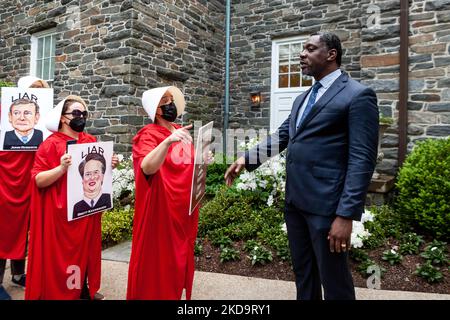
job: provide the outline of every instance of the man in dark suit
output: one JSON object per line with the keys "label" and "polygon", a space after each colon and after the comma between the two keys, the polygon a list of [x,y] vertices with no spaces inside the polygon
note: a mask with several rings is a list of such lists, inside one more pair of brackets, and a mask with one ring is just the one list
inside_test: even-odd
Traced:
{"label": "man in dark suit", "polygon": [[75,204],[73,210],[73,219],[75,219],[108,209],[112,207],[111,202],[111,194],[107,193],[102,193],[102,186],[106,169],[106,161],[103,155],[99,153],[89,153],[79,165],[79,172],[82,178],[83,184],[83,199]]}
{"label": "man in dark suit", "polygon": [[307,300],[322,299],[322,285],[325,299],[355,299],[354,285],[348,263],[348,254],[353,220],[360,220],[364,209],[365,198],[376,163],[378,136],[378,110],[375,92],[354,80],[340,70],[342,50],[339,38],[333,33],[324,32],[313,34],[305,44],[300,56],[302,73],[314,77],[315,83],[310,89],[295,99],[291,113],[287,119],[273,135],[241,157],[229,167],[225,175],[226,182],[229,186],[244,167],[250,171],[255,169],[269,157],[273,156],[287,148],[286,163],[287,177],[286,182],[285,217],[297,289],[297,299]]}
{"label": "man in dark suit", "polygon": [[23,151],[32,150],[36,150],[43,140],[43,131],[34,128],[38,122],[40,117],[38,104],[32,100],[26,99],[18,99],[11,104],[8,116],[9,121],[14,129],[10,131],[5,132],[3,147],[4,150],[19,150]]}

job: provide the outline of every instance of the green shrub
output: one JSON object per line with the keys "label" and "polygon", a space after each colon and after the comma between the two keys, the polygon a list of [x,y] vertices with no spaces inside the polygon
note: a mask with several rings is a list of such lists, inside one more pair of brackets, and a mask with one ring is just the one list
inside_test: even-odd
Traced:
{"label": "green shrub", "polygon": [[427,282],[432,283],[439,282],[443,280],[443,275],[438,268],[434,267],[431,263],[430,261],[427,261],[423,264],[418,266],[415,272],[415,274],[425,279]]}
{"label": "green shrub", "polygon": [[249,240],[247,241],[246,241],[243,247],[243,250],[247,252],[251,252],[255,247],[261,246],[261,245],[258,241],[254,240]]}
{"label": "green shrub", "polygon": [[392,249],[391,250],[387,250],[383,252],[383,254],[382,259],[386,261],[391,265],[397,264],[401,262],[403,258],[399,253]]}
{"label": "green shrub", "polygon": [[436,238],[445,240],[450,238],[450,234],[447,229],[450,223],[450,138],[444,139],[429,139],[418,144],[408,156],[399,172],[398,180],[396,185],[398,190],[397,206],[399,212],[405,223],[421,230]]}
{"label": "green shrub", "polygon": [[104,246],[108,246],[127,240],[131,239],[133,222],[134,210],[130,208],[114,208],[113,210],[105,211],[102,216],[102,241]]}
{"label": "green shrub", "polygon": [[239,254],[239,253],[236,249],[229,247],[224,247],[222,248],[221,249],[220,258],[220,262],[222,262],[238,260],[240,259]]}
{"label": "green shrub", "polygon": [[355,261],[359,262],[363,262],[370,259],[369,258],[368,254],[363,250],[358,248],[351,248],[351,250],[349,252],[350,258],[351,258]]}
{"label": "green shrub", "polygon": [[400,238],[401,235],[408,230],[401,221],[401,219],[397,213],[393,209],[388,206],[384,205],[384,206],[369,208],[373,215],[373,221],[366,221],[364,225],[367,229],[371,236],[363,240],[363,247],[369,249],[373,249],[377,248],[381,246],[385,243],[386,239],[390,237]]}
{"label": "green shrub", "polygon": [[440,249],[444,252],[447,252],[447,243],[443,241],[440,241],[435,239],[431,242],[430,242],[426,248],[430,247],[436,247]]}
{"label": "green shrub", "polygon": [[195,256],[199,256],[202,255],[203,251],[203,246],[200,239],[196,239],[194,250],[194,254]]}
{"label": "green shrub", "polygon": [[251,260],[252,261],[252,265],[259,264],[264,265],[269,262],[273,261],[272,253],[264,247],[262,246],[255,246],[251,251],[249,256],[248,256]]}
{"label": "green shrub", "polygon": [[413,233],[407,233],[403,235],[400,242],[400,246],[399,250],[401,254],[417,254],[419,251],[419,246],[423,243],[424,243],[423,237],[418,235],[417,234],[412,232]]}
{"label": "green shrub", "polygon": [[215,161],[207,167],[206,185],[205,192],[206,195],[211,197],[215,195],[220,188],[225,185],[224,175],[226,170],[228,166],[225,159],[222,154],[217,153],[214,157]]}
{"label": "green shrub", "polygon": [[444,265],[448,263],[448,259],[446,254],[443,248],[436,246],[429,245],[425,248],[424,252],[421,253],[421,257],[422,257],[434,265]]}
{"label": "green shrub", "polygon": [[227,236],[225,235],[221,229],[218,229],[217,232],[211,234],[211,241],[213,244],[214,245],[221,248],[230,246],[232,244],[232,240]]}
{"label": "green shrub", "polygon": [[276,234],[272,239],[269,245],[276,250],[276,255],[282,260],[291,262],[291,259],[290,249],[289,245],[287,235],[284,231],[283,233]]}
{"label": "green shrub", "polygon": [[[284,222],[283,212],[281,199],[275,199],[272,206],[268,206],[265,200],[262,200],[259,194],[249,191],[237,191],[236,188],[223,186],[218,189],[214,198],[204,204],[200,210],[198,235],[202,238],[207,237],[217,246],[223,245],[228,247],[230,241],[247,241],[251,240],[260,245],[266,245],[271,247],[282,260],[290,260],[290,252],[286,232],[281,229],[281,226]],[[230,239],[224,242],[224,238]]]}

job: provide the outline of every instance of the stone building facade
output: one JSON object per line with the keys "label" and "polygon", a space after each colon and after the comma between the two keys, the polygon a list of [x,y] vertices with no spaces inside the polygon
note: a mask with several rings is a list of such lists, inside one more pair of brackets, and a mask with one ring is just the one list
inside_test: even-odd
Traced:
{"label": "stone building facade", "polygon": [[[30,72],[30,39],[33,34],[51,28],[56,30],[55,74],[53,84],[58,100],[71,93],[79,94],[88,101],[93,111],[88,131],[103,140],[115,140],[117,152],[130,152],[131,137],[147,122],[140,104],[140,96],[146,88],[168,84],[178,85],[187,95],[187,115],[185,119],[214,120],[217,127],[222,127],[223,119],[225,55],[225,0],[161,0],[108,0],[3,0],[0,9],[1,30],[0,59],[0,80],[14,81]],[[344,48],[342,68],[354,78],[376,89],[381,113],[396,118],[398,111],[400,26],[400,0],[232,0],[231,7],[230,128],[270,128],[274,117],[274,78],[281,69],[273,71],[275,45],[291,38],[301,39],[316,31],[327,30],[336,32],[342,39]],[[450,136],[450,0],[409,0],[409,64],[408,139],[410,148],[415,141],[429,137]],[[379,172],[393,174],[397,171],[398,129],[393,124],[381,140],[386,159],[376,168]],[[248,97],[252,91],[261,92],[262,104],[253,108]]]}
{"label": "stone building facade", "polygon": [[[233,1],[231,54],[232,68],[231,95],[232,107],[231,126],[255,126],[268,127],[270,122],[271,94],[274,84],[270,82],[272,59],[272,42],[280,39],[311,34],[316,31],[329,30],[336,32],[342,40],[343,50],[342,69],[346,71],[354,78],[373,88],[377,93],[380,110],[384,116],[398,117],[400,25],[400,0],[315,0],[309,1],[287,0],[250,0]],[[450,135],[450,0],[410,0],[409,17],[409,59],[408,144],[409,150],[415,141],[430,137],[444,137]],[[388,130],[381,143],[385,157],[376,169],[381,173],[393,174],[397,171],[398,133],[397,126],[393,125]],[[247,98],[251,90],[256,89],[262,93],[263,101],[259,110],[252,110]]]}
{"label": "stone building facade", "polygon": [[52,82],[57,102],[69,94],[80,94],[89,104],[91,119],[88,124],[88,132],[97,136],[103,141],[114,140],[116,152],[129,152],[131,148],[131,139],[146,122],[147,118],[140,102],[141,93],[148,88],[166,85],[175,85],[185,92],[189,107],[189,117],[194,118],[201,116],[206,120],[211,119],[221,123],[220,104],[223,90],[224,16],[224,5],[219,1],[205,1],[95,0],[22,0],[3,0],[0,9],[1,30],[0,37],[5,41],[0,48],[0,80],[15,82],[22,76],[30,73],[31,36],[45,30],[54,30],[56,35],[55,66],[54,78]]}

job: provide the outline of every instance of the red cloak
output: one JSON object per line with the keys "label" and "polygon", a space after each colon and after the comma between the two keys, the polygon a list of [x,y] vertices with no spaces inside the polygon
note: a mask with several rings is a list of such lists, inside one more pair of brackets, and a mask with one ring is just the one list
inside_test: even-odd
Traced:
{"label": "red cloak", "polygon": [[[90,296],[93,297],[100,287],[101,263],[101,215],[97,214],[69,222],[67,220],[67,175],[65,175],[48,187],[39,189],[36,185],[35,178],[38,173],[52,169],[60,165],[60,158],[66,151],[66,142],[73,139],[65,134],[57,132],[49,136],[39,147],[36,153],[34,165],[32,169],[32,193],[29,249],[25,295],[25,299],[79,299],[86,274],[88,279]],[[80,133],[77,143],[87,143],[96,141],[95,137],[85,133]]]}
{"label": "red cloak", "polygon": [[198,208],[189,216],[189,208],[193,170],[194,150],[193,145],[187,146],[187,150],[182,149],[182,143],[173,143],[169,148],[165,161],[157,172],[150,176],[145,176],[141,169],[141,163],[145,156],[171,134],[170,130],[155,124],[150,124],[139,131],[133,140],[133,159],[136,189],[132,247],[128,278],[127,299],[136,299],[177,300],[181,299],[183,288],[186,288],[186,299],[190,300],[191,296],[194,273],[194,249],[198,225]]}
{"label": "red cloak", "polygon": [[26,245],[27,241],[30,210],[30,204],[31,190],[30,186],[31,174],[31,169],[34,162],[35,152],[15,151],[0,151],[0,249],[0,259],[12,259],[16,260],[25,258]]}

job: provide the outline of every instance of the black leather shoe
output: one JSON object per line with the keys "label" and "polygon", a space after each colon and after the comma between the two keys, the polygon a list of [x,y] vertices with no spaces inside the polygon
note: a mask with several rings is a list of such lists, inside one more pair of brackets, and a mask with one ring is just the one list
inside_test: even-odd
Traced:
{"label": "black leather shoe", "polygon": [[14,285],[22,288],[25,288],[26,282],[26,275],[24,274],[22,275],[21,276],[19,280],[15,280],[14,276],[12,276],[12,280],[11,280]]}

